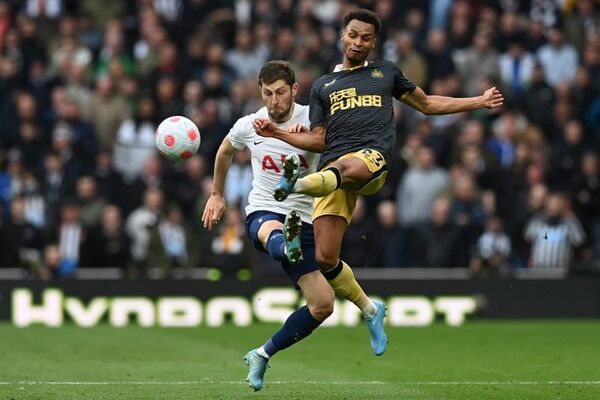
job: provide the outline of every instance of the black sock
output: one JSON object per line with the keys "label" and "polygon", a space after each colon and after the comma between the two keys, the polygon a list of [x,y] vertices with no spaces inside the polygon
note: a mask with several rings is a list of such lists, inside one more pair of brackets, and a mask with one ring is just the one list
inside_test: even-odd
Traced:
{"label": "black sock", "polygon": [[339,188],[342,182],[342,177],[340,172],[338,168],[334,167],[329,167],[325,169],[325,171],[329,170],[333,172],[335,174],[337,183],[336,185],[336,189]]}
{"label": "black sock", "polygon": [[343,268],[343,264],[341,260],[341,258],[336,267],[335,267],[331,270],[322,273],[327,280],[332,280],[336,278],[339,275]]}

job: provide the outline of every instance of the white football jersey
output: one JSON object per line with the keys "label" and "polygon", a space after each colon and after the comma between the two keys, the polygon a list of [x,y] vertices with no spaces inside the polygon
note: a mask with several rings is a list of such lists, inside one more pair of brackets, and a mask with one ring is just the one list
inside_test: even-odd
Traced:
{"label": "white football jersey", "polygon": [[[256,118],[269,119],[267,108],[263,107],[255,113],[240,118],[231,129],[227,137],[235,149],[242,150],[247,146],[252,155],[253,182],[246,209],[246,215],[256,211],[270,211],[286,215],[290,210],[295,209],[299,211],[303,222],[312,223],[313,198],[306,195],[294,193],[290,194],[284,202],[278,202],[273,197],[273,193],[283,171],[282,166],[286,156],[292,153],[298,154],[300,159],[300,177],[315,172],[319,159],[319,154],[310,152],[296,148],[278,139],[261,137],[254,130],[252,123]],[[292,117],[286,123],[276,125],[282,129],[287,130],[290,125],[299,124],[310,127],[309,112],[309,106],[295,104]]]}

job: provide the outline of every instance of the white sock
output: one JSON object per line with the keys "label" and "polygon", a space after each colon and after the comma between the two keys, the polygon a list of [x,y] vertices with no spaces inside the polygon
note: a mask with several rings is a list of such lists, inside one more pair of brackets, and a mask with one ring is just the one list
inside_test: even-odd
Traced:
{"label": "white sock", "polygon": [[257,353],[261,356],[267,359],[267,361],[270,357],[266,352],[263,346],[261,346],[258,350],[257,348]]}
{"label": "white sock", "polygon": [[368,305],[367,303],[363,309],[362,307],[362,312],[364,317],[368,318],[372,318],[376,314],[377,310],[377,308],[375,304],[372,300],[368,299]]}

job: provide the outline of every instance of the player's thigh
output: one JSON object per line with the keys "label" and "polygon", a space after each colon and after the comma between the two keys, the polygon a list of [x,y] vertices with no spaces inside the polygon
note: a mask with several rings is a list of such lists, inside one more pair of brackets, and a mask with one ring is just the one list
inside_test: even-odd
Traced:
{"label": "player's thigh", "polygon": [[260,227],[257,233],[257,237],[266,250],[268,240],[273,230],[280,229],[280,231],[283,227],[282,221],[274,220],[268,220],[263,223]]}
{"label": "player's thigh", "polygon": [[334,298],[334,293],[331,287],[323,275],[320,271],[313,271],[303,275],[298,279],[297,284],[301,289],[307,302],[307,305],[313,317],[321,321],[323,320],[333,312]]}
{"label": "player's thigh", "polygon": [[346,190],[357,190],[364,186],[371,178],[371,173],[367,165],[362,159],[355,157],[349,157],[345,158],[341,158],[335,161],[332,165],[338,169],[342,177],[342,182],[340,187]]}
{"label": "player's thigh", "polygon": [[338,215],[322,215],[315,219],[313,223],[315,234],[315,257],[318,264],[322,271],[326,271],[336,266],[339,261],[342,241],[348,225],[347,219]]}
{"label": "player's thigh", "polygon": [[387,172],[387,165],[383,156],[379,151],[372,149],[363,149],[353,153],[349,153],[344,155],[335,161],[336,165],[340,170],[342,177],[342,188],[348,190],[361,194],[372,194],[379,190],[385,181],[385,177]]}
{"label": "player's thigh", "polygon": [[349,163],[354,169],[351,175],[356,176],[361,178],[350,183],[346,186],[342,185],[342,188],[353,191],[354,193],[364,195],[371,195],[377,192],[383,187],[387,174],[387,165],[384,157],[379,151],[372,149],[362,149],[362,150],[342,156],[336,161]]}

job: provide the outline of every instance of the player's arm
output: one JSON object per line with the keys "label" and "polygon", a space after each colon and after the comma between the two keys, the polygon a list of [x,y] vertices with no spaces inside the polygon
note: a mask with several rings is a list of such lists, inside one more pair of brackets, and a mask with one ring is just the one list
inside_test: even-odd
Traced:
{"label": "player's arm", "polygon": [[425,94],[421,88],[418,87],[401,100],[407,104],[421,112],[427,115],[449,114],[474,110],[482,108],[494,109],[501,106],[504,101],[503,97],[499,90],[494,87],[487,90],[480,96],[464,98],[459,98]]}
{"label": "player's arm", "polygon": [[211,230],[219,221],[225,209],[224,189],[225,185],[225,180],[229,169],[232,163],[233,156],[236,150],[228,138],[226,137],[223,141],[218,150],[216,155],[214,167],[212,192],[210,197],[207,202],[202,216],[203,226]]}
{"label": "player's arm", "polygon": [[288,131],[278,128],[270,119],[254,119],[253,126],[257,134],[264,137],[272,137],[283,141],[295,147],[315,153],[320,153],[324,151],[325,147],[325,135],[326,131],[324,126],[317,126],[310,129],[304,126],[298,124],[291,126]]}

